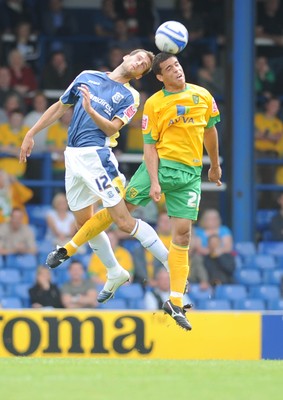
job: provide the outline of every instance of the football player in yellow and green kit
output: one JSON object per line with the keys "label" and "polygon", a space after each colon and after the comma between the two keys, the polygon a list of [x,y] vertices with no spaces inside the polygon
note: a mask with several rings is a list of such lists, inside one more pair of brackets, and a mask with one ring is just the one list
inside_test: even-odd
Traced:
{"label": "football player in yellow and green kit", "polygon": [[[163,308],[183,329],[190,330],[191,326],[186,317],[182,299],[189,271],[188,251],[189,247],[192,221],[197,219],[201,192],[201,177],[203,150],[204,145],[210,159],[209,180],[221,186],[221,168],[219,162],[218,137],[215,125],[220,119],[218,108],[211,94],[205,89],[196,85],[186,83],[183,69],[176,56],[166,53],[159,53],[154,59],[152,69],[158,80],[164,83],[164,88],[153,95],[146,102],[144,108],[142,127],[144,142],[144,161],[134,175],[126,189],[125,199],[130,211],[137,205],[146,205],[152,198],[157,203],[164,192],[168,215],[172,221],[172,241],[169,248],[168,261],[170,277],[170,298],[164,303]],[[64,248],[67,250],[67,258],[73,255],[79,246],[106,228],[113,221],[105,208],[90,219]]]}

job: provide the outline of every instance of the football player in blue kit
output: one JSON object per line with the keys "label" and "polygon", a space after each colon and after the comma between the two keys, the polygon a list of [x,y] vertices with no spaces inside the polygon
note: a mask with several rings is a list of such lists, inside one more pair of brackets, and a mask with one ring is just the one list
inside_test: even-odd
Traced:
{"label": "football player in blue kit", "polygon": [[[102,201],[103,206],[108,208],[110,214],[119,229],[133,236],[158,259],[167,267],[168,251],[161,241],[152,227],[143,221],[133,218],[130,214],[123,199],[125,179],[118,169],[118,162],[111,148],[117,144],[116,140],[119,135],[119,131],[124,125],[128,124],[136,112],[139,105],[139,93],[128,83],[133,79],[139,79],[151,70],[154,54],[140,48],[124,56],[123,61],[116,69],[109,73],[89,70],[84,71],[78,75],[55,104],[51,105],[27,133],[22,144],[20,154],[20,162],[26,162],[32,151],[34,143],[34,136],[60,118],[70,106],[74,107],[73,117],[68,130],[68,140],[65,152],[65,185],[68,204],[75,217],[78,229],[93,215],[93,206],[98,200]],[[129,280],[129,274],[115,259],[107,234],[103,232],[89,241],[90,246],[107,268],[107,282],[98,296],[98,301],[103,303],[112,298],[117,288]],[[51,258],[47,259],[47,265],[55,267],[68,257],[64,248],[60,248],[51,253]],[[86,94],[91,98],[91,108],[85,100]]]}

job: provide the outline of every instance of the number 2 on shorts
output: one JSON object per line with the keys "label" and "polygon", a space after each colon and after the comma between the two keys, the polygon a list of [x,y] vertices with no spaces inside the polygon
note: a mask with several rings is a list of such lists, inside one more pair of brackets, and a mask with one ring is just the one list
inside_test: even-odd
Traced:
{"label": "number 2 on shorts", "polygon": [[199,207],[200,199],[200,195],[195,192],[189,191],[188,196],[189,194],[188,203],[187,201],[187,206],[190,208],[198,209]]}

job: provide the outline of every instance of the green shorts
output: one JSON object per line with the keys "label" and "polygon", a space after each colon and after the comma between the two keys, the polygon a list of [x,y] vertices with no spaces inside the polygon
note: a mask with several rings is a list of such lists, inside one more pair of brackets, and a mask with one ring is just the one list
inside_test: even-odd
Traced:
{"label": "green shorts", "polygon": [[[165,202],[168,214],[171,217],[183,218],[193,220],[197,220],[198,213],[201,194],[201,177],[182,170],[180,170],[163,166],[164,167],[159,167],[158,177],[162,192],[165,196]],[[142,163],[131,179],[126,189],[125,200],[131,204],[145,206],[151,199],[149,195],[151,185],[150,178],[144,163]]]}

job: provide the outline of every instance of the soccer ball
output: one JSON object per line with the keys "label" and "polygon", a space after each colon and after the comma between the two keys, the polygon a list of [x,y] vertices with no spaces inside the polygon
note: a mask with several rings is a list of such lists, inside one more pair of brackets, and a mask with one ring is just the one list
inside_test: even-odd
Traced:
{"label": "soccer ball", "polygon": [[157,47],[160,51],[169,53],[176,54],[180,53],[186,46],[188,42],[189,35],[187,30],[185,26],[179,22],[175,21],[166,21],[157,28],[155,35],[155,43]]}

